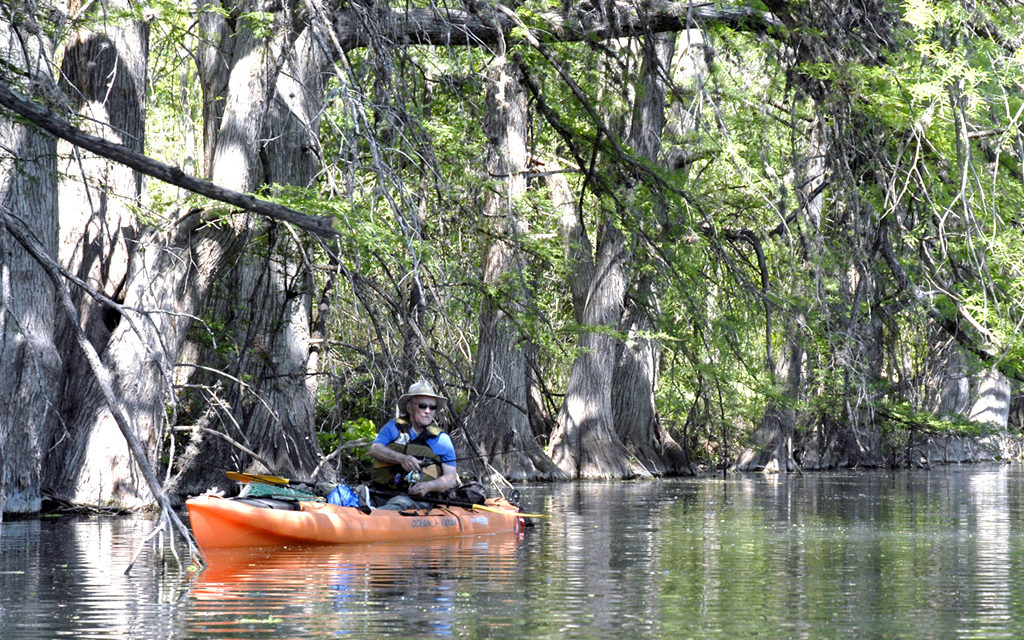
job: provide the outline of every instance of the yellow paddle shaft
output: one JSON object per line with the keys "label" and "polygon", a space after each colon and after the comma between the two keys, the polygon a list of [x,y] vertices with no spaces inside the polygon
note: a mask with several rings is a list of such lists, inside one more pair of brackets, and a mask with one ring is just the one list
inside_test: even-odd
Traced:
{"label": "yellow paddle shaft", "polygon": [[472,509],[477,510],[508,515],[514,515],[522,517],[537,518],[544,518],[549,517],[545,514],[533,514],[517,512],[479,504],[473,504]]}

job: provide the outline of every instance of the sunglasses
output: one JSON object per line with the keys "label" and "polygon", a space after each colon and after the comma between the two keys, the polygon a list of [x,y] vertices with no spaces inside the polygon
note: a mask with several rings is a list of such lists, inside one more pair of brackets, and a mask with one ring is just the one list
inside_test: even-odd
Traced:
{"label": "sunglasses", "polygon": [[417,405],[420,410],[436,410],[436,405],[434,404],[418,403]]}

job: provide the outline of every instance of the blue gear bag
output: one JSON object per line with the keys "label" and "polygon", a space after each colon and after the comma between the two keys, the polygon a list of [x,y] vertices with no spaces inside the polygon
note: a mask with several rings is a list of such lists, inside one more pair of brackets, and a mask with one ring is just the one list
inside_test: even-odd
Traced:
{"label": "blue gear bag", "polygon": [[350,507],[359,507],[359,501],[357,495],[346,485],[337,485],[328,496],[327,501],[331,504]]}

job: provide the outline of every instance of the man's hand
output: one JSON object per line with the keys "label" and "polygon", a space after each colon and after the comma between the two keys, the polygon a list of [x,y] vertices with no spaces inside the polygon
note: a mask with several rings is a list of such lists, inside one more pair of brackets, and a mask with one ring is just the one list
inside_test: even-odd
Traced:
{"label": "man's hand", "polygon": [[421,461],[413,456],[396,451],[376,442],[371,445],[369,452],[370,456],[376,460],[389,464],[400,465],[405,472],[417,471],[421,470]]}
{"label": "man's hand", "polygon": [[410,455],[405,455],[401,463],[402,468],[407,472],[417,471],[421,471],[421,465],[420,460]]}
{"label": "man's hand", "polygon": [[412,496],[417,497],[421,497],[429,493],[432,489],[431,485],[435,482],[433,481],[426,482],[419,482],[410,486],[408,493]]}
{"label": "man's hand", "polygon": [[441,492],[458,485],[458,475],[454,466],[446,464],[442,466],[442,473],[441,477],[427,481],[417,482],[409,487],[408,493],[413,496],[423,496],[431,492]]}

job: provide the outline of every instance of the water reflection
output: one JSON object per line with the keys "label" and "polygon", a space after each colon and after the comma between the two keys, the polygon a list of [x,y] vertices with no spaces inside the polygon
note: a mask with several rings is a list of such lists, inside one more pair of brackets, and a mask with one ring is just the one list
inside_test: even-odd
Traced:
{"label": "water reflection", "polygon": [[975,630],[982,634],[986,628],[994,632],[1013,616],[1012,604],[1005,586],[1011,579],[1010,526],[1006,470],[999,470],[971,477],[968,486],[969,500],[965,500],[964,506],[973,511],[972,517],[975,522],[976,537],[973,562],[975,566],[973,587],[977,594],[978,608],[961,618],[959,629],[964,632]]}
{"label": "water reflection", "polygon": [[485,638],[582,640],[612,638],[1024,638],[1024,546],[1018,524],[1024,516],[1024,466],[945,467],[929,471],[874,471],[523,487],[527,509],[551,514],[523,537],[489,536],[428,544],[225,550],[210,553],[208,569],[196,575],[176,570],[166,556],[144,557],[131,577],[120,575],[150,528],[149,521],[125,519],[33,519],[0,524],[0,638],[11,640],[66,637],[151,639],[318,638],[338,635],[356,638]]}
{"label": "water reflection", "polygon": [[167,610],[163,605],[181,594],[186,575],[177,571],[177,591],[171,585],[175,582],[163,564],[144,553],[138,562],[151,568],[150,573],[140,572],[127,577],[124,572],[153,526],[150,518],[76,518],[64,517],[8,521],[0,524],[0,637],[5,639],[73,637],[78,638],[130,638],[135,629],[165,622]]}
{"label": "water reflection", "polygon": [[474,590],[474,583],[505,579],[514,568],[520,537],[512,533],[423,543],[211,550],[207,555],[209,566],[198,576],[190,594],[195,602],[181,631],[189,637],[307,637],[321,633],[365,637],[391,633],[442,637],[452,635],[456,622],[459,590]]}
{"label": "water reflection", "polygon": [[664,622],[675,632],[704,637],[738,637],[756,630],[763,636],[793,638],[850,637],[917,638],[928,637],[1022,637],[1022,596],[1020,574],[1019,534],[1010,527],[1010,503],[1020,504],[1019,491],[1011,498],[1007,489],[1007,466],[988,471],[953,469],[927,472],[812,474],[789,477],[745,478],[736,482],[704,485],[703,508],[674,508],[664,540],[666,564],[672,567],[662,578]]}

